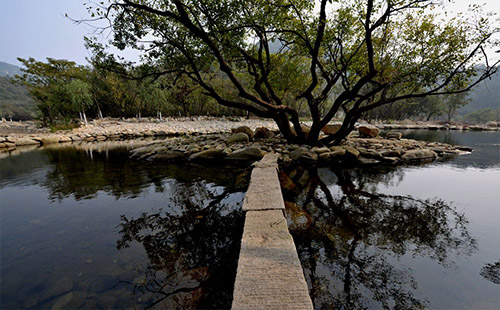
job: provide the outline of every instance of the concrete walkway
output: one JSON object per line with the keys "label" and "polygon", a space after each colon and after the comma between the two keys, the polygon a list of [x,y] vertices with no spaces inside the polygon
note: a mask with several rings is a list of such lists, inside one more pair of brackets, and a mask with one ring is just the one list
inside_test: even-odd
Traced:
{"label": "concrete walkway", "polygon": [[245,221],[234,291],[232,309],[313,309],[313,305],[308,292],[308,288],[292,237],[288,231],[286,218],[284,216],[284,203],[277,173],[277,154],[268,154],[259,162],[255,164],[250,183],[243,205],[243,210],[245,214]]}

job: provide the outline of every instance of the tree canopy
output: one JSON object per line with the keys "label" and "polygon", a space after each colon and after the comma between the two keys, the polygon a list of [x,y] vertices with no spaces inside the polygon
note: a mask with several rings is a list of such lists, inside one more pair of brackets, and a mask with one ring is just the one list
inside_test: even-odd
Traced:
{"label": "tree canopy", "polygon": [[[336,134],[323,139],[323,143],[338,143],[353,129],[356,122],[364,113],[380,106],[406,99],[463,92],[495,72],[498,61],[490,64],[485,50],[498,43],[498,21],[489,15],[483,15],[479,6],[470,7],[472,15],[467,17],[459,15],[447,19],[441,18],[433,1],[425,0],[366,0],[336,1],[280,0],[276,1],[208,0],[111,0],[88,8],[94,18],[108,20],[113,35],[112,44],[121,49],[128,47],[142,51],[142,61],[149,66],[145,74],[154,75],[173,74],[187,76],[220,104],[249,111],[259,116],[274,119],[283,135],[291,142],[317,144],[320,131],[339,111],[344,115],[343,125]],[[306,103],[313,121],[311,128],[306,132],[301,128],[297,109],[289,101],[302,101]],[[226,80],[224,87],[231,88],[237,96],[228,96],[212,83],[212,77],[222,74]],[[485,68],[471,83],[475,64],[484,62]],[[286,81],[292,77],[299,80],[290,87]],[[290,66],[293,61],[301,62],[298,66]],[[280,46],[273,52],[272,46]]]}

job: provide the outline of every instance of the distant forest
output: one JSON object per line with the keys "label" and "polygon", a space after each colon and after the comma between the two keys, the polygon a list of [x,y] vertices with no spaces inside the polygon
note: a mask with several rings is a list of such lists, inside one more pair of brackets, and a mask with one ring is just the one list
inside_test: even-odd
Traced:
{"label": "distant forest", "polygon": [[[117,117],[146,116],[157,116],[160,111],[165,116],[213,115],[238,114],[242,113],[233,109],[222,108],[212,102],[186,81],[182,81],[176,86],[162,84],[161,80],[147,81],[129,81],[117,74],[108,73],[108,78],[99,82],[109,84],[99,86],[101,92],[106,89],[113,92],[101,98],[107,102],[96,103],[99,108],[99,112],[107,116]],[[459,121],[471,123],[482,123],[493,120],[500,121],[500,74],[498,72],[489,79],[478,85],[473,91],[462,97],[450,97],[437,100],[427,100],[420,102],[402,103],[374,111],[366,118],[384,120],[398,120],[406,118],[414,119],[445,120]],[[40,107],[33,98],[27,86],[20,83],[13,83],[12,78],[23,73],[20,67],[0,61],[0,117],[15,120],[25,120],[43,117]],[[452,112],[449,107],[454,100],[461,100]],[[119,101],[119,108],[115,109],[114,104],[108,101],[115,99]],[[88,116],[93,117],[99,116],[96,110]],[[91,82],[90,92],[97,87]],[[155,101],[153,105],[147,103],[147,101]],[[154,93],[159,98],[151,98]],[[99,96],[92,94],[98,101]],[[222,88],[225,81],[221,80]],[[107,109],[105,104],[110,105]]]}
{"label": "distant forest", "polygon": [[19,67],[6,63],[0,61],[0,117],[9,119],[11,118],[15,120],[26,120],[35,118],[36,114],[35,103],[28,91],[27,87],[19,84],[13,84],[10,78],[17,74],[21,74],[21,71]]}

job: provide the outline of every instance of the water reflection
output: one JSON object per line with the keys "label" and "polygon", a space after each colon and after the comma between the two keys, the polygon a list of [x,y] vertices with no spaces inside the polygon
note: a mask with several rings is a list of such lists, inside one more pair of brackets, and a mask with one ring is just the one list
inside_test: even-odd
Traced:
{"label": "water reflection", "polygon": [[214,166],[208,167],[191,164],[154,164],[129,160],[127,148],[100,150],[79,149],[72,147],[51,147],[4,158],[0,161],[1,218],[1,309],[36,308],[166,308],[173,309],[196,308],[230,308],[243,218],[240,209],[249,176],[248,168]]}
{"label": "water reflection", "polygon": [[489,281],[493,283],[498,284],[500,285],[500,261],[492,263],[490,263],[486,264],[481,270],[480,275],[482,276]]}
{"label": "water reflection", "polygon": [[349,171],[322,169],[293,169],[280,174],[287,207],[287,216],[308,282],[315,309],[346,309],[381,308],[409,309],[427,307],[429,301],[415,294],[418,285],[409,268],[396,267],[395,261],[406,255],[430,258],[445,267],[452,266],[456,255],[469,256],[476,250],[476,241],[468,232],[466,218],[452,207],[439,200],[422,200],[408,196],[390,195],[377,192],[376,184],[396,179],[393,174],[403,174],[399,169],[388,168],[387,174],[378,174],[357,170]]}

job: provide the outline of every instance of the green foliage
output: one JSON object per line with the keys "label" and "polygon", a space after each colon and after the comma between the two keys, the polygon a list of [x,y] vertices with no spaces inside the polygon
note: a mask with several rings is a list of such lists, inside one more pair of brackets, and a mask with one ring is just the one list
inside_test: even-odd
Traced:
{"label": "green foliage", "polygon": [[79,111],[82,111],[82,107],[78,106],[83,104],[88,105],[89,103],[87,94],[84,94],[85,90],[84,82],[89,72],[88,68],[82,66],[78,66],[73,62],[65,60],[59,60],[48,58],[46,63],[38,61],[32,58],[26,59],[18,58],[26,67],[22,69],[23,75],[15,77],[16,81],[28,87],[29,92],[35,100],[37,108],[41,114],[41,120],[46,124],[50,124],[60,120],[68,120],[76,117]]}
{"label": "green foliage", "polygon": [[[470,16],[459,15],[444,20],[431,0],[385,1],[381,0],[319,1],[300,0],[296,1],[188,0],[157,1],[153,0],[110,0],[108,4],[97,4],[89,9],[90,13],[109,22],[113,33],[112,44],[119,49],[132,48],[141,51],[144,62],[149,64],[134,72],[149,76],[167,76],[184,84],[176,89],[173,96],[184,103],[197,93],[178,77],[188,78],[207,95],[222,106],[245,110],[260,116],[274,119],[283,134],[290,142],[317,144],[320,130],[326,124],[339,112],[343,112],[344,120],[342,128],[322,143],[339,143],[353,128],[358,118],[379,107],[404,102],[415,108],[421,105],[420,98],[464,92],[496,71],[495,62],[471,82],[471,78],[477,73],[474,69],[477,63],[486,59],[482,51],[499,44],[494,35],[499,33],[498,22],[491,14],[482,14],[480,6],[472,6]],[[314,123],[306,139],[301,129],[299,119],[305,106]],[[102,59],[118,62],[113,55],[106,55],[105,48],[90,41],[90,45]],[[291,130],[290,120],[295,130]]]}

